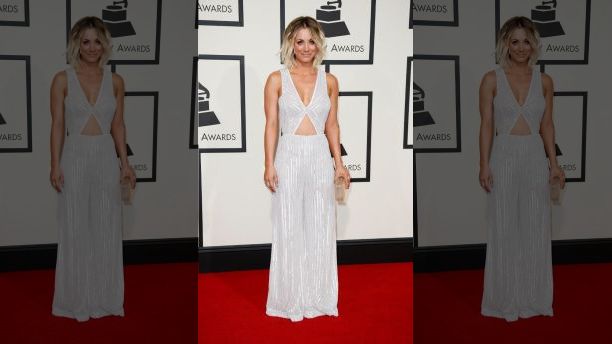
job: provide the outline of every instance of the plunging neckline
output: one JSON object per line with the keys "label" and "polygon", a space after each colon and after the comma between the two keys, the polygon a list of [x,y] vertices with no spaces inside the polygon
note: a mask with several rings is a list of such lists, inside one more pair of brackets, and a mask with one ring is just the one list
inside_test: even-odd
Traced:
{"label": "plunging neckline", "polygon": [[299,100],[301,105],[305,108],[308,108],[312,103],[316,93],[318,87],[319,81],[319,71],[317,68],[316,72],[316,76],[314,89],[313,89],[310,100],[309,101],[307,106],[302,99],[296,86],[295,85],[290,72],[288,69],[287,72],[288,72],[290,81],[297,96]]}
{"label": "plunging neckline", "polygon": [[523,104],[520,104],[516,96],[513,91],[504,69],[502,67],[502,72],[503,76],[511,94],[515,104],[520,108],[523,108],[527,103],[531,96],[535,70],[532,67],[531,72],[531,74],[528,91],[527,95],[524,100]]}
{"label": "plunging neckline", "polygon": [[74,70],[75,77],[80,90],[82,95],[83,96],[86,103],[92,107],[95,108],[97,105],[101,95],[103,86],[104,86],[104,82],[106,74],[103,68],[102,70],[102,76],[98,90],[96,97],[96,98],[93,104],[88,99],[84,89],[78,77],[76,70]]}

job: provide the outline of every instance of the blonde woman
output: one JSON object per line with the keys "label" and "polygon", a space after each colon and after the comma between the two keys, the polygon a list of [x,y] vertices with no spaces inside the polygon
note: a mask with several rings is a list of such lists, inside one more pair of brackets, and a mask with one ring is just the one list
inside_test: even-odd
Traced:
{"label": "blonde woman", "polygon": [[126,148],[126,134],[123,117],[124,103],[124,83],[120,76],[111,72],[105,65],[111,53],[110,36],[102,21],[95,17],[86,17],[79,20],[71,29],[67,53],[71,67],[56,74],[51,85],[51,165],[50,182],[59,194],[58,214],[59,230],[54,299],[52,309],[53,315],[73,318],[79,321],[111,315],[123,316],[122,218],[121,211],[120,178],[135,187],[135,175],[128,162]]}
{"label": "blonde woman", "polygon": [[264,138],[265,158],[264,183],[272,193],[272,211],[273,233],[268,295],[266,314],[296,321],[323,315],[337,316],[338,287],[336,253],[336,217],[334,193],[334,179],[342,177],[345,182],[345,187],[349,188],[350,176],[341,159],[340,146],[340,131],[337,117],[338,101],[338,83],[336,78],[319,67],[326,48],[324,34],[316,20],[310,17],[297,17],[286,27],[283,37],[281,55],[285,68],[269,75],[264,91],[264,102],[266,121]]}
{"label": "blonde woman", "polygon": [[512,321],[537,315],[552,316],[553,287],[552,282],[550,183],[559,183],[564,187],[565,177],[556,160],[553,118],[553,83],[551,78],[538,70],[536,64],[539,54],[539,35],[533,23],[525,17],[513,17],[504,24],[499,33],[497,48],[498,68],[485,74],[480,87],[480,185],[488,194],[488,235],[484,287],[481,311],[483,315],[497,317]]}

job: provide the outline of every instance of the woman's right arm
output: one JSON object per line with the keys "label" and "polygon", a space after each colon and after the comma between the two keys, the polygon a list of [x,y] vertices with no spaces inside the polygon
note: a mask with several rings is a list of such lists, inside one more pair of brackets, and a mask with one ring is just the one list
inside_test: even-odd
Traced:
{"label": "woman's right arm", "polygon": [[278,139],[279,123],[278,105],[279,95],[281,88],[281,77],[279,71],[270,74],[266,82],[264,90],[264,108],[266,119],[264,138],[265,164],[264,181],[267,187],[274,193],[278,184],[278,177],[274,165],[274,161],[277,143]]}
{"label": "woman's right arm", "polygon": [[61,152],[63,147],[65,130],[64,113],[64,101],[67,91],[67,82],[66,73],[63,71],[56,74],[52,82],[50,93],[50,110],[52,119],[51,124],[50,144],[51,158],[51,163],[50,182],[55,189],[60,193],[63,186],[63,173],[60,167]]}
{"label": "woman's right arm", "polygon": [[490,155],[494,133],[493,101],[496,84],[495,72],[489,71],[482,79],[479,92],[479,107],[481,118],[479,143],[480,147],[480,164],[479,181],[482,188],[487,192],[491,191],[493,179],[489,164]]}

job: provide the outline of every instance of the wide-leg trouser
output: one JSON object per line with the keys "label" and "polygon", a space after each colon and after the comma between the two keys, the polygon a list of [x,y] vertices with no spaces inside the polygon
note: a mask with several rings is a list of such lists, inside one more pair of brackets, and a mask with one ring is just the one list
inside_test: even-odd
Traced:
{"label": "wide-leg trouser", "polygon": [[338,315],[337,307],[338,291],[336,245],[336,213],[334,193],[334,169],[326,135],[299,136],[286,134],[280,137],[275,162],[279,183],[277,190],[272,197],[272,211],[273,233],[268,295],[266,313],[269,315],[282,317],[297,321],[322,315]]}
{"label": "wide-leg trouser", "polygon": [[508,321],[539,315],[553,316],[553,286],[551,252],[551,216],[548,160],[545,155],[540,134],[523,136],[513,135],[500,135],[495,137],[491,158],[491,167],[493,179],[493,186],[488,198],[488,234],[483,297],[481,311],[483,315],[504,318]]}
{"label": "wide-leg trouser", "polygon": [[64,185],[59,197],[58,211],[59,233],[54,296],[52,310],[53,315],[68,317],[83,321],[108,315],[124,315],[123,302],[124,289],[122,247],[122,214],[120,190],[120,171],[113,140],[110,134],[96,136],[74,135],[66,136],[61,161],[61,167],[64,174]]}

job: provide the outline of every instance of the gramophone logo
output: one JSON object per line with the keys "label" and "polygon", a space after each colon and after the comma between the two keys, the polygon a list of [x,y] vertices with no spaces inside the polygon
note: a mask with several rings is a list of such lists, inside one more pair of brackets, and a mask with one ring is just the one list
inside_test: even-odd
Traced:
{"label": "gramophone logo", "polygon": [[[581,182],[585,181],[586,148],[587,120],[587,101],[588,93],[583,91],[571,92],[563,91],[565,92],[556,92],[553,99],[555,112],[555,134],[556,138],[555,149],[559,165],[565,173],[567,181],[574,182]],[[560,147],[564,147],[562,151]]]}
{"label": "gramophone logo", "polygon": [[216,115],[214,111],[210,110],[210,94],[209,90],[200,83],[198,83],[198,122],[200,127],[220,124],[220,122]]}
{"label": "gramophone logo", "polygon": [[66,30],[67,37],[72,26],[81,18],[87,16],[94,16],[101,17],[112,38],[112,54],[109,63],[113,65],[128,64],[159,64],[159,50],[161,30],[161,0],[100,0],[94,1],[66,0],[67,21]]}
{"label": "gramophone logo", "polygon": [[549,37],[565,35],[565,33],[560,22],[556,20],[556,16],[557,0],[551,0],[549,1],[542,1],[540,5],[536,5],[531,11],[531,19],[536,26],[541,37]]}
{"label": "gramophone logo", "polygon": [[591,0],[525,0],[521,1],[513,0],[496,0],[495,27],[497,33],[505,21],[514,16],[525,16],[532,20],[542,38],[541,43],[541,52],[538,62],[543,65],[550,64],[588,64],[591,8]]}
{"label": "gramophone logo", "polygon": [[413,149],[417,152],[461,152],[460,108],[460,92],[459,57],[452,55],[415,55],[413,59],[413,66],[415,73],[412,83],[412,129]]}
{"label": "gramophone logo", "polygon": [[127,14],[128,0],[121,0],[119,1],[113,1],[113,4],[105,7],[102,11],[102,19],[111,33],[111,38],[135,35],[136,33],[131,22],[127,20]]}
{"label": "gramophone logo", "polygon": [[0,72],[1,80],[0,84],[5,85],[10,85],[10,87],[2,87],[2,92],[0,96],[0,153],[32,152],[32,127],[31,94],[30,56],[18,55],[0,55]]}
{"label": "gramophone logo", "polygon": [[342,142],[340,146],[340,153],[343,158],[343,162],[345,166],[349,171],[351,175],[351,180],[355,182],[370,182],[370,159],[372,112],[372,91],[346,92],[344,91],[339,93],[339,109],[343,110],[337,114],[340,119],[346,118],[350,119],[349,121],[343,120]]}
{"label": "gramophone logo", "polygon": [[211,153],[246,152],[246,116],[244,66],[244,56],[226,55],[199,55],[195,70],[196,76],[193,80],[192,96],[194,116],[192,116],[193,126],[197,131],[197,142],[200,152]]}
{"label": "gramophone logo", "polygon": [[302,16],[311,16],[320,24],[327,39],[327,46],[324,64],[369,64],[373,63],[374,36],[376,15],[376,0],[352,0],[348,1],[336,0],[281,0],[281,23],[280,30],[281,38],[285,27],[295,18]]}
{"label": "gramophone logo", "polygon": [[126,153],[129,158],[129,163],[136,173],[137,181],[142,182],[152,182],[156,181],[157,132],[158,108],[158,92],[154,91],[130,91],[125,93],[125,117],[126,127],[130,128],[129,142],[126,142]]}
{"label": "gramophone logo", "polygon": [[413,126],[415,127],[431,125],[436,124],[431,114],[425,108],[425,94],[424,90],[415,83],[413,83],[413,119],[414,121]]}
{"label": "gramophone logo", "polygon": [[323,29],[326,37],[336,37],[340,36],[351,35],[345,22],[341,20],[341,14],[342,0],[336,0],[334,1],[327,1],[326,5],[322,5],[316,11],[316,19],[319,23]]}

